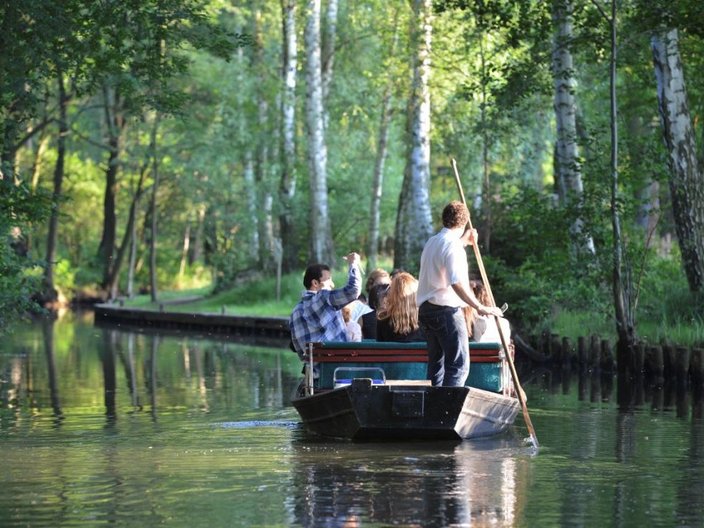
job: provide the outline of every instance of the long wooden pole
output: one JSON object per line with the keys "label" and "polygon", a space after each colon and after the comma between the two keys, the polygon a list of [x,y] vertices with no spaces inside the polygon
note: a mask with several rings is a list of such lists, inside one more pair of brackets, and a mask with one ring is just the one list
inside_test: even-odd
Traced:
{"label": "long wooden pole", "polygon": [[[494,316],[495,321],[497,328],[507,361],[519,402],[522,408],[523,417],[529,432],[531,440],[535,448],[539,447],[538,440],[529,415],[524,393],[520,383],[514,363],[509,351],[505,337],[498,317]],[[474,253],[483,283],[488,295],[492,307],[496,305],[490,286],[478,244],[472,244]],[[457,167],[456,161],[453,157],[451,160],[456,182],[463,204],[467,206],[465,197]],[[474,229],[469,215],[468,225],[470,229]]]}

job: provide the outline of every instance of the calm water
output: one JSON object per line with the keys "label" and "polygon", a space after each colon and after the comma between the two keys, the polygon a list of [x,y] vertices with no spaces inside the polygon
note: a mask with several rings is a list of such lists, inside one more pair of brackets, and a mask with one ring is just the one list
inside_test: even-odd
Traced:
{"label": "calm water", "polygon": [[[619,394],[613,378],[564,376],[548,373],[524,376],[533,423],[542,446],[538,454],[525,444],[526,431],[520,416],[510,434],[497,439],[450,444],[355,444],[315,440],[304,433],[288,400],[298,381],[299,360],[285,348],[267,348],[191,337],[133,333],[94,327],[91,317],[70,316],[57,322],[21,326],[1,340],[0,358],[0,526],[230,526],[704,526],[704,432],[701,397],[666,389],[656,393]],[[633,404],[619,407],[618,400],[628,398]]]}

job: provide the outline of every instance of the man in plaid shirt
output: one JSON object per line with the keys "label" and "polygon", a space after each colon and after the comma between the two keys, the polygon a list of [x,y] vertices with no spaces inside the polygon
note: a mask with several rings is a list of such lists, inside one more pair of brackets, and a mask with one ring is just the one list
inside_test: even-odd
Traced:
{"label": "man in plaid shirt", "polygon": [[359,266],[360,256],[354,252],[344,257],[349,264],[348,283],[342,288],[335,290],[329,267],[323,264],[313,264],[306,269],[303,282],[306,289],[293,311],[289,321],[293,347],[301,359],[305,361],[306,344],[310,342],[339,341],[347,341],[345,326],[341,310],[344,306],[357,299],[361,292],[362,280]]}

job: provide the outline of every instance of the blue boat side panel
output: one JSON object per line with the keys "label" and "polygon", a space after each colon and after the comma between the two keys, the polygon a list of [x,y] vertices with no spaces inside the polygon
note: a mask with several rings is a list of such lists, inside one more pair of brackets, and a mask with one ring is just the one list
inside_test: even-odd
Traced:
{"label": "blue boat side panel", "polygon": [[501,363],[471,363],[469,375],[465,384],[467,386],[494,392],[502,392],[503,388],[502,377],[502,367]]}

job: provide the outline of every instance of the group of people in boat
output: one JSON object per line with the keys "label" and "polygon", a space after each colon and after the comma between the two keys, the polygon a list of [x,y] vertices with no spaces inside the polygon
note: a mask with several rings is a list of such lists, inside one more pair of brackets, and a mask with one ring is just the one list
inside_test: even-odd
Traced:
{"label": "group of people in boat", "polygon": [[312,264],[306,270],[302,281],[306,289],[290,316],[291,346],[305,360],[306,345],[310,342],[369,340],[404,342],[426,341],[428,350],[428,378],[434,386],[463,386],[469,373],[469,336],[476,340],[488,337],[496,326],[492,319],[503,316],[501,309],[490,306],[481,282],[471,283],[465,246],[477,243],[477,230],[467,228],[470,213],[462,202],[452,201],[444,208],[442,214],[443,228],[427,241],[422,252],[418,279],[406,271],[396,270],[390,274],[383,270],[374,270],[368,277],[365,288],[367,297],[362,296],[362,277],[359,254],[353,252],[344,257],[348,264],[348,278],[345,286],[336,289],[328,265]]}

